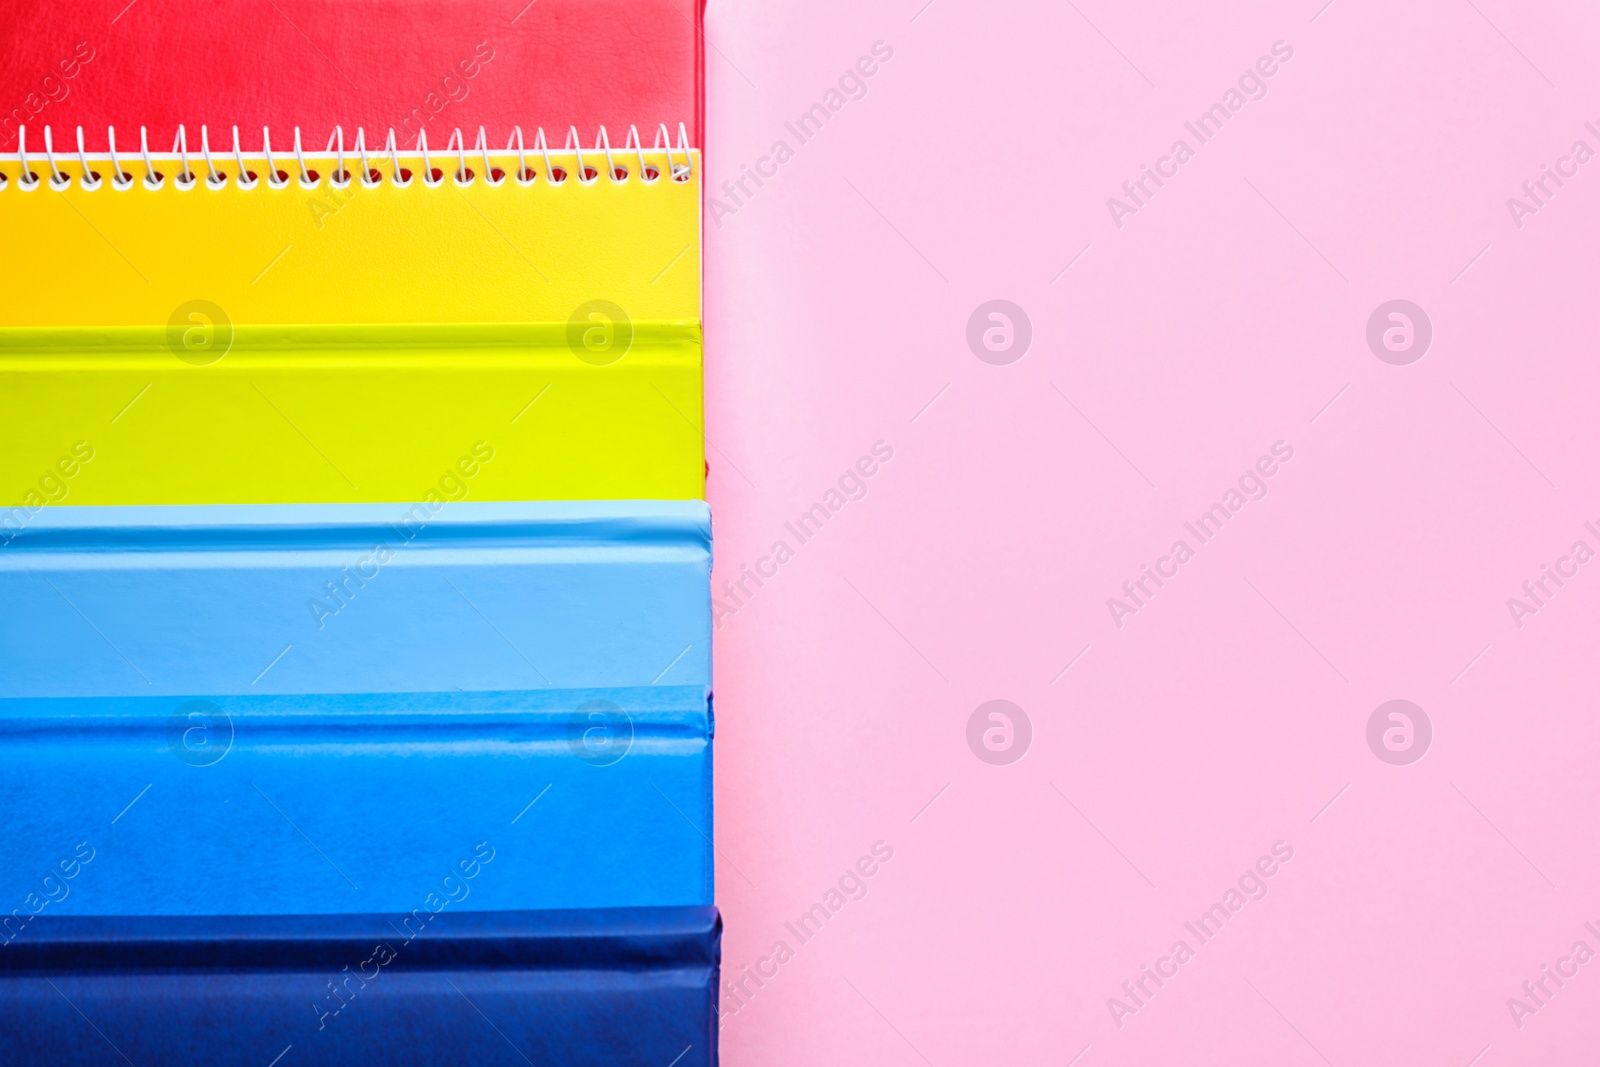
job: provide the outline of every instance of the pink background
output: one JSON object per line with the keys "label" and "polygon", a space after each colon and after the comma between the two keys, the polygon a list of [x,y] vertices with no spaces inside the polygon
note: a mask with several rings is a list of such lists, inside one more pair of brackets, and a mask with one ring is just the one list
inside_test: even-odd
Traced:
{"label": "pink background", "polygon": [[[1600,549],[1594,352],[1600,161],[1589,162],[1519,228],[1506,200],[1600,121],[1600,14],[1573,3],[712,3],[707,15],[710,176],[719,185],[784,141],[795,151],[755,193],[715,222],[707,215],[709,454],[719,596],[735,610],[717,631],[718,895],[726,918],[725,973],[769,961],[737,1015],[726,999],[722,1050],[728,1063],[1469,1065],[1580,1063],[1600,1048],[1600,959],[1585,965],[1518,1028],[1506,1002],[1581,939],[1600,952],[1600,788],[1595,774],[1599,562],[1588,563],[1519,630],[1505,603],[1579,539]],[[1105,605],[1276,441],[1295,449],[1250,504],[1119,630]],[[1392,299],[1420,304],[1434,326],[1431,348],[1407,366],[1382,363],[1366,345],[1367,318]],[[1020,361],[982,363],[967,346],[967,318],[981,302],[1003,297],[1025,308],[1034,329]],[[1005,698],[1031,720],[1032,744],[1020,762],[995,767],[969,750],[966,721],[981,702]],[[1420,704],[1433,724],[1432,745],[1418,763],[1394,766],[1367,747],[1367,719],[1381,702]],[[808,544],[785,529],[880,439],[893,448],[861,499],[844,505]],[[1294,49],[1249,104],[1202,146],[1184,129],[1280,39]],[[1208,945],[1184,930],[1279,840],[1294,855]],[[803,946],[786,927],[879,840],[895,851]],[[880,39],[894,54],[803,145],[786,129]],[[1118,229],[1105,202],[1181,137],[1196,149],[1179,172]],[[1106,1000],[1186,939],[1196,955],[1118,1028]],[[795,551],[742,605],[719,591],[782,539]]]}

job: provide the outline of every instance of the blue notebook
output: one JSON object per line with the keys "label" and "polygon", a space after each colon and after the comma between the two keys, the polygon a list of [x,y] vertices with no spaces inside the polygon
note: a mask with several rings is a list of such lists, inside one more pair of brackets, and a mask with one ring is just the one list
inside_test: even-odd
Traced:
{"label": "blue notebook", "polygon": [[554,1067],[614,1067],[619,1064],[702,1067],[716,1063],[720,919],[711,907],[569,912],[466,913],[201,919],[43,918],[0,954],[0,999],[14,1025],[0,1026],[0,1061],[8,1065],[109,1064],[198,1064],[255,1067],[372,1062],[393,1065],[461,1064]]}
{"label": "blue notebook", "polygon": [[472,691],[710,684],[710,533],[708,505],[698,501],[451,503],[429,516],[426,504],[50,507],[39,510],[18,532],[0,526],[0,695],[39,697]]}
{"label": "blue notebook", "polygon": [[405,913],[435,899],[458,911],[706,905],[713,901],[708,519],[704,503],[454,504],[399,543],[391,508],[380,505],[48,509],[0,550],[0,809],[9,832],[0,839],[0,943],[45,916]]}

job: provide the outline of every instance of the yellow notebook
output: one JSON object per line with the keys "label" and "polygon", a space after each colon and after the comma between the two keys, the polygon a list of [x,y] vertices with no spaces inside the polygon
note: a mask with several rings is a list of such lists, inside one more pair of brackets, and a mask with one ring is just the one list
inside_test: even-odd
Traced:
{"label": "yellow notebook", "polygon": [[0,229],[28,263],[0,288],[0,506],[42,496],[81,504],[408,501],[420,499],[466,456],[491,454],[466,485],[471,499],[683,499],[703,496],[700,310],[700,159],[688,148],[469,151],[362,153],[356,145],[301,156],[185,153],[0,156]]}

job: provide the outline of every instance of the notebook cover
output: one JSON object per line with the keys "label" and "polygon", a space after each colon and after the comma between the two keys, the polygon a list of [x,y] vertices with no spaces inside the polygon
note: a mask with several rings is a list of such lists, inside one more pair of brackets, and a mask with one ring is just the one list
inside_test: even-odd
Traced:
{"label": "notebook cover", "polygon": [[[526,690],[710,684],[709,514],[700,502],[450,502],[435,495],[415,504],[150,507],[47,507],[28,516],[0,553],[0,692],[9,697],[98,697],[249,693],[294,695]],[[443,485],[457,488],[471,479],[454,476]]]}
{"label": "notebook cover", "polygon": [[[179,915],[404,912],[432,893],[459,910],[689,905],[713,902],[711,712],[705,687],[660,685],[636,688],[277,696],[231,693],[130,698],[0,699],[0,802],[8,830],[0,842],[0,890],[12,922],[0,939],[11,940],[28,915]],[[462,863],[482,867],[478,877],[462,880]]]}
{"label": "notebook cover", "polygon": [[[373,911],[406,907],[481,841],[501,855],[465,906],[476,909],[709,903],[712,899],[708,519],[703,503],[497,504],[416,505],[44,509],[0,552],[0,800],[10,831],[0,841],[0,891],[19,902],[62,894],[54,914],[188,914]],[[37,884],[80,846],[96,855],[77,883]]]}
{"label": "notebook cover", "polygon": [[99,450],[103,462],[76,485],[80,503],[259,503],[396,500],[416,494],[473,441],[509,446],[478,491],[486,499],[682,499],[702,496],[704,471],[701,397],[698,155],[681,150],[594,151],[363,155],[351,144],[309,157],[214,159],[180,153],[144,160],[19,156],[0,163],[0,226],[30,250],[30,264],[0,294],[1,493],[26,504],[67,445]]}
{"label": "notebook cover", "polygon": [[238,328],[225,357],[200,365],[173,354],[165,327],[88,331],[0,330],[0,505],[0,530],[49,503],[88,504],[274,503],[420,500],[429,494],[484,500],[697,499],[704,494],[700,330],[689,324],[636,324],[627,356],[605,364],[576,357],[565,326],[304,327]]}
{"label": "notebook cover", "polygon": [[0,1029],[0,1056],[7,1064],[196,1063],[227,1065],[345,1064],[356,1058],[397,1065],[455,1063],[592,1067],[619,1064],[707,1067],[717,1061],[716,1012],[721,923],[714,908],[700,907],[559,912],[436,913],[197,919],[36,919],[25,936],[0,952],[0,985],[10,1023]]}
{"label": "notebook cover", "polygon": [[[62,0],[41,4],[3,0],[0,11],[0,151],[15,151],[17,125],[51,123],[66,136],[81,124],[100,150],[108,124],[135,145],[141,124],[167,148],[179,123],[225,132],[235,123],[254,139],[263,124],[287,130],[297,124],[319,145],[337,124],[382,129],[393,125],[413,142],[419,128],[440,144],[454,126],[474,132],[481,124],[503,146],[513,123],[563,131],[574,124],[589,138],[602,123],[620,135],[633,123],[643,131],[686,124],[692,144],[700,143],[702,0],[430,0],[237,0],[223,5],[196,0]],[[157,76],[178,61],[182,77]]]}
{"label": "notebook cover", "polygon": [[[632,323],[699,323],[700,311],[698,154],[643,150],[644,165],[664,175],[650,182],[640,167],[640,151],[613,146],[612,163],[627,176],[613,181],[589,133],[581,146],[585,168],[596,173],[587,185],[577,179],[577,152],[557,149],[547,167],[542,152],[492,150],[489,163],[506,175],[499,185],[489,183],[481,152],[431,149],[426,161],[413,149],[398,151],[403,186],[394,183],[395,155],[369,145],[367,162],[377,184],[365,185],[351,129],[342,164],[351,177],[344,189],[333,186],[340,155],[319,144],[308,153],[305,174],[317,176],[308,189],[296,158],[280,144],[272,160],[287,182],[274,188],[258,143],[248,151],[245,173],[259,176],[253,189],[240,185],[238,161],[229,154],[213,153],[221,184],[213,189],[197,129],[189,129],[188,162],[165,147],[151,162],[159,187],[147,187],[144,162],[125,150],[117,162],[134,181],[119,189],[110,157],[90,155],[87,187],[83,161],[57,151],[53,172],[37,130],[28,131],[28,171],[40,179],[30,191],[17,153],[0,160],[0,226],[29,258],[0,294],[0,327],[174,326],[173,356],[201,366],[228,355],[224,340],[200,346],[188,329],[268,324],[552,323],[565,327],[589,301],[608,300]],[[615,362],[627,349],[584,350],[597,362]],[[513,178],[525,162],[535,177],[526,186]],[[436,186],[423,181],[424,169],[438,171]],[[178,181],[186,172],[197,179],[189,189]],[[572,176],[552,183],[552,168]]]}
{"label": "notebook cover", "polygon": [[[717,846],[755,885],[724,894],[727,973],[766,966],[780,937],[799,953],[723,1027],[728,1063],[1184,1067],[1543,1067],[1592,1063],[1600,1046],[1600,654],[1600,362],[1594,358],[1600,251],[1600,110],[1593,102],[1600,9],[1581,3],[1331,4],[908,3],[887,9],[835,3],[712,5],[709,35],[749,73],[805,71],[781,111],[714,61],[713,184],[787,140],[799,156],[717,231],[708,274],[712,440],[758,483],[714,478],[719,570],[718,685],[721,795],[799,797],[803,803],[724,803]],[[803,947],[784,927],[830,891],[880,836],[896,856]],[[885,150],[965,131],[959,165],[907,174]],[[849,100],[803,147],[782,127],[833,87]],[[894,50],[857,101],[839,79],[878,37]],[[988,162],[988,138],[1030,144],[1028,168]],[[851,470],[882,437],[893,461]],[[993,192],[957,192],[968,165]],[[786,527],[821,511],[822,534]]]}

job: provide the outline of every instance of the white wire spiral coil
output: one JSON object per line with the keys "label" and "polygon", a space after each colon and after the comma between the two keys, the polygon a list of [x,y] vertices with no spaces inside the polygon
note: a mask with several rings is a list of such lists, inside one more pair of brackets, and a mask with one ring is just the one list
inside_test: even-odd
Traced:
{"label": "white wire spiral coil", "polygon": [[[530,150],[544,159],[544,180],[558,186],[574,176],[585,187],[600,181],[601,173],[586,161],[576,127],[569,127],[565,148],[550,149],[543,127],[538,127],[530,148],[519,125],[515,127],[504,150],[490,150],[484,127],[480,126],[470,154],[460,127],[455,129],[440,156],[446,162],[453,154],[455,167],[448,179],[463,187],[479,180],[469,161],[483,160],[483,179],[487,185],[502,186],[508,177],[523,186],[533,185],[540,175],[527,161]],[[344,190],[352,183],[347,157],[360,158],[360,185],[370,188],[383,184],[385,177],[370,159],[364,129],[358,127],[347,151],[343,126],[336,126],[323,152],[305,152],[299,127],[294,128],[293,150],[300,188],[316,188],[324,176],[307,161],[329,159],[335,163],[326,180],[332,188]],[[242,189],[255,189],[263,180],[247,165],[251,161],[263,162],[269,188],[284,189],[294,181],[273,153],[269,128],[263,127],[261,152],[244,152],[237,126],[232,127],[232,155],[238,167],[233,176],[219,166],[206,126],[201,125],[199,154],[206,168],[204,185],[218,191],[234,180]],[[149,189],[160,189],[167,179],[157,162],[181,163],[173,185],[187,191],[201,184],[193,168],[186,126],[179,125],[171,153],[151,153],[146,128],[140,127],[139,157],[146,173],[138,181]],[[627,153],[636,155],[639,180],[652,185],[661,178],[661,169],[647,162],[641,136],[633,125],[620,151],[613,149],[605,126],[600,126],[590,157],[605,155],[605,175],[614,183],[628,182]],[[420,177],[425,186],[438,187],[448,178],[430,154],[425,130],[419,133],[415,148],[407,153],[399,149],[395,130],[390,126],[381,153],[392,162],[388,180],[405,189],[416,179],[403,160],[420,161]],[[31,191],[46,183],[59,192],[71,186],[74,177],[60,167],[52,128],[47,124],[42,130],[48,177],[43,179],[31,168],[26,126],[18,129],[18,152],[0,155],[0,161],[17,161],[22,165],[17,188]],[[131,189],[137,181],[118,152],[114,127],[107,130],[107,153],[86,152],[83,127],[77,126],[75,154],[81,168],[80,185],[93,192],[106,184],[90,161],[110,161],[112,175],[108,184],[119,190]],[[665,152],[668,173],[674,182],[687,182],[693,174],[693,160],[685,124],[679,123],[676,146],[664,122],[658,125],[653,153]],[[571,175],[551,155],[572,156],[576,164]],[[494,164],[493,155],[517,164],[513,172]],[[0,170],[0,189],[11,182]]]}

